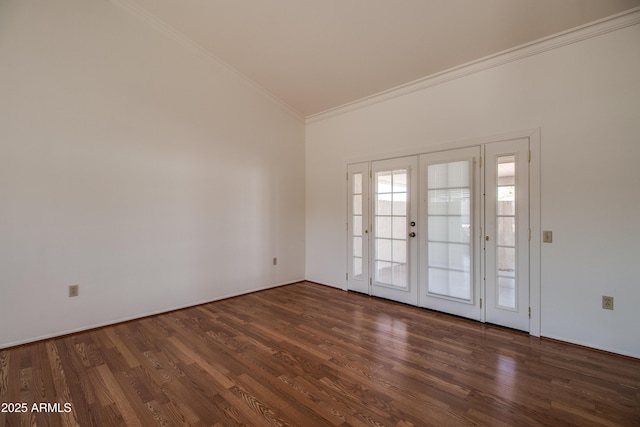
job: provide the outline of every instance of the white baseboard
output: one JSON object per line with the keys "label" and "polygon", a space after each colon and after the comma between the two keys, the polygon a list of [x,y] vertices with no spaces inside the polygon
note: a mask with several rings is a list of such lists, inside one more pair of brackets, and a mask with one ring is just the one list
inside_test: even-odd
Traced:
{"label": "white baseboard", "polygon": [[59,331],[54,333],[42,335],[12,342],[0,344],[0,349],[4,349],[17,346],[59,337],[66,335],[82,332],[94,329],[117,324],[146,317],[160,314],[222,300],[234,297],[287,285],[304,281],[304,279],[300,279],[292,281],[255,288],[240,292],[228,294],[218,297],[212,299],[202,300],[165,308],[149,312],[142,313],[131,316],[111,320],[104,322],[88,325],[77,328]]}

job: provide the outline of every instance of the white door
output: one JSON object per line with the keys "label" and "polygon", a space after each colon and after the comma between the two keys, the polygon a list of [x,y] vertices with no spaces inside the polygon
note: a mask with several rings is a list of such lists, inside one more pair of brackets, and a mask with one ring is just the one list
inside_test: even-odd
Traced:
{"label": "white door", "polygon": [[529,214],[529,153],[528,138],[508,141],[485,144],[485,275],[486,297],[486,322],[497,324],[524,331],[529,331],[529,246],[530,235]]}
{"label": "white door", "polygon": [[420,285],[419,302],[420,306],[481,321],[480,258],[481,238],[480,233],[480,197],[478,197],[480,182],[479,164],[480,146],[424,155],[420,156],[420,182],[421,194],[419,238],[420,266]]}
{"label": "white door", "polygon": [[369,294],[369,217],[368,213],[369,205],[369,167],[367,162],[348,165],[347,169],[348,201],[347,243],[348,257],[347,289],[350,290]]}
{"label": "white door", "polygon": [[372,162],[372,221],[371,240],[372,262],[372,278],[371,295],[410,304],[417,305],[417,206],[417,156]]}

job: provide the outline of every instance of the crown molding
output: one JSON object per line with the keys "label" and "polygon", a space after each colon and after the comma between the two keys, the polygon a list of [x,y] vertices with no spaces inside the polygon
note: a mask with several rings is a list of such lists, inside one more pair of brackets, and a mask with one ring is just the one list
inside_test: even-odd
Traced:
{"label": "crown molding", "polygon": [[305,116],[300,112],[237,70],[205,48],[174,28],[170,26],[136,4],[128,0],[108,0],[113,4],[127,13],[144,22],[148,25],[173,39],[205,60],[228,71],[245,85],[255,90],[283,110],[298,120],[304,122]]}
{"label": "crown molding", "polygon": [[306,117],[307,124],[316,122],[415,92],[453,80],[503,65],[512,62],[595,37],[640,23],[640,6],[627,11],[531,42],[434,74],[413,81],[343,105],[315,114]]}

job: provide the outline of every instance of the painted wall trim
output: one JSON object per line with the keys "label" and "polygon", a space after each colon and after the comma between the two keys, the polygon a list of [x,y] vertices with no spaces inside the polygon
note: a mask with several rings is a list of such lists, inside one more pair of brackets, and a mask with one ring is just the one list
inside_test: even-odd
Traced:
{"label": "painted wall trim", "polygon": [[368,106],[435,86],[446,82],[496,67],[584,40],[615,31],[640,23],[640,6],[624,12],[525,44],[431,75],[413,81],[378,93],[307,117],[306,122],[308,124],[323,120]]}
{"label": "painted wall trim", "polygon": [[48,339],[56,338],[71,334],[77,333],[134,320],[178,310],[201,305],[239,296],[301,282],[306,280],[301,278],[301,279],[255,288],[240,292],[228,294],[212,299],[191,302],[186,304],[165,308],[109,321],[71,329],[34,337],[28,339],[11,342],[0,345],[0,349],[4,349]]}
{"label": "painted wall trim", "polygon": [[246,85],[252,88],[264,96],[284,111],[288,113],[295,118],[301,121],[305,121],[305,116],[297,110],[246,76],[235,69],[208,50],[185,35],[157,18],[144,9],[128,0],[108,0],[113,4],[133,16],[139,19],[157,30],[170,37],[201,57],[227,70]]}
{"label": "painted wall trim", "polygon": [[347,158],[344,161],[345,169],[348,164],[382,160],[424,154],[428,154],[443,151],[447,151],[460,148],[465,148],[495,142],[507,141],[513,139],[537,137],[539,140],[540,128],[532,128],[506,132],[494,135],[482,136],[458,140],[446,141],[430,145],[418,146],[410,148],[362,156]]}
{"label": "painted wall trim", "polygon": [[587,348],[595,349],[604,351],[610,353],[630,357],[636,359],[640,359],[640,354],[635,354],[631,352],[610,348],[606,346],[599,345],[584,341],[572,339],[565,337],[552,334],[543,334],[540,338],[547,338],[551,340],[573,344]]}

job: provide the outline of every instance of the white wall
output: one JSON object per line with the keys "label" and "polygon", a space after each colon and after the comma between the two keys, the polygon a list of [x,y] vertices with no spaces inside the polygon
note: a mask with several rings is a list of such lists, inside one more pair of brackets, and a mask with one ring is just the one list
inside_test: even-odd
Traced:
{"label": "white wall", "polygon": [[[0,9],[0,347],[240,293],[304,279],[304,122],[229,70],[107,1],[91,0],[3,0]],[[67,298],[67,286],[80,284],[80,297]],[[270,265],[277,255],[278,266]]]}
{"label": "white wall", "polygon": [[[344,286],[346,266],[345,214],[346,210],[345,163],[348,159],[381,156],[386,153],[536,128],[541,128],[541,229],[554,231],[554,243],[541,246],[541,334],[545,336],[640,357],[640,221],[640,83],[640,25],[635,25],[382,102],[309,123],[306,130],[306,274],[308,280],[339,287]],[[601,295],[615,296],[615,311],[601,310]]]}

